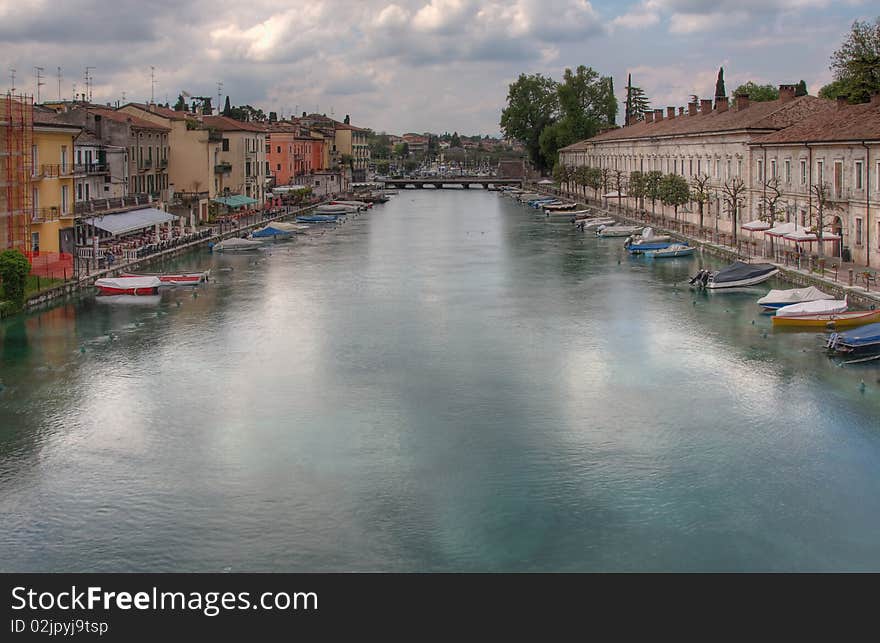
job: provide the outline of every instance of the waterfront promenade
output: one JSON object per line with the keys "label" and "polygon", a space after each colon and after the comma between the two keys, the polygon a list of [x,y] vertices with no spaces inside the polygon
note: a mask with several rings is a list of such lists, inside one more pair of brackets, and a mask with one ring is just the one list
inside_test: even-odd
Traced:
{"label": "waterfront promenade", "polygon": [[742,232],[736,242],[731,234],[718,232],[710,227],[700,228],[698,225],[642,210],[637,210],[624,205],[618,206],[616,199],[597,200],[556,188],[532,184],[528,188],[533,191],[576,201],[603,214],[634,224],[650,226],[663,234],[667,234],[726,259],[764,262],[776,264],[786,280],[797,286],[814,286],[841,297],[848,296],[851,301],[871,308],[880,306],[880,275],[877,271],[832,257],[821,258],[796,252],[790,249],[779,251],[773,256],[764,256],[762,252],[763,244],[761,239],[751,237],[748,232]]}

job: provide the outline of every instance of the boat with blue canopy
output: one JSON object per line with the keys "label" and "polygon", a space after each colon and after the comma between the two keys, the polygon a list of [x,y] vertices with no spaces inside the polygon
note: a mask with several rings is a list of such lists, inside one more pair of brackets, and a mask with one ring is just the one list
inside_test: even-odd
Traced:
{"label": "boat with blue canopy", "polygon": [[831,334],[827,341],[826,347],[831,350],[838,353],[867,353],[880,352],[880,323],[872,323],[847,331]]}

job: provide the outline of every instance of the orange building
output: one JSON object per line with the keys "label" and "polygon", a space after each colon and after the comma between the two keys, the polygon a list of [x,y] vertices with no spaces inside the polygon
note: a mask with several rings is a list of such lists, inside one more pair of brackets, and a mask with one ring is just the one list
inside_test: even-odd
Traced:
{"label": "orange building", "polygon": [[296,123],[286,121],[267,125],[267,157],[269,176],[274,178],[274,184],[279,186],[297,183],[296,177],[307,175],[323,170],[323,139],[311,137]]}

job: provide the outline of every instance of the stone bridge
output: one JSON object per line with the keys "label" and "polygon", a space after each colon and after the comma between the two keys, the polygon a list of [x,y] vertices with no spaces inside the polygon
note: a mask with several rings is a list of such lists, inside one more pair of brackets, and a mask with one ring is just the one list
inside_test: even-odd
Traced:
{"label": "stone bridge", "polygon": [[383,181],[385,188],[423,188],[428,185],[438,189],[448,186],[462,186],[469,189],[472,185],[478,185],[487,190],[490,186],[494,187],[507,186],[521,187],[524,179],[510,178],[476,177],[461,176],[463,177],[427,177],[415,179],[387,179]]}

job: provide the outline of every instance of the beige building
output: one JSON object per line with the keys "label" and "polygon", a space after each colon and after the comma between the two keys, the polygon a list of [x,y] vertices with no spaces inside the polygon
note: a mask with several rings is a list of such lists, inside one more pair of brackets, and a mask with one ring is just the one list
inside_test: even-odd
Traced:
{"label": "beige building", "polygon": [[211,129],[221,133],[221,145],[215,172],[215,188],[218,194],[239,194],[255,199],[260,203],[264,202],[267,173],[267,133],[265,127],[252,123],[242,122],[223,116],[204,116],[202,122]]}
{"label": "beige building", "polygon": [[[585,166],[622,170],[627,178],[632,171],[659,171],[665,174],[677,174],[690,180],[697,176],[708,175],[711,198],[704,208],[704,227],[716,227],[720,232],[732,233],[734,225],[733,216],[724,203],[721,187],[724,183],[738,177],[746,184],[746,194],[738,215],[737,227],[759,216],[762,192],[751,143],[833,108],[832,102],[809,96],[795,97],[795,85],[780,85],[780,99],[766,102],[750,102],[746,96],[737,97],[735,108],[729,106],[726,98],[696,102],[690,103],[687,107],[658,109],[647,114],[645,120],[628,126],[611,130],[561,149],[559,153],[560,162],[569,167]],[[699,224],[698,207],[692,205],[678,210],[678,218]],[[656,209],[672,217],[672,208],[666,209],[657,201]]]}
{"label": "beige building", "polygon": [[842,236],[842,241],[825,243],[827,254],[850,258],[858,264],[880,269],[880,96],[874,96],[869,104],[849,105],[841,101],[832,109],[825,110],[790,127],[751,142],[752,172],[758,190],[767,191],[768,182],[773,180],[782,194],[780,201],[786,204],[786,218],[806,228],[818,226],[817,192],[815,186],[824,185],[828,204],[823,210],[822,229]]}
{"label": "beige building", "polygon": [[129,103],[119,110],[168,128],[170,149],[168,168],[170,182],[177,197],[186,200],[201,221],[208,219],[208,202],[218,194],[223,170],[220,160],[223,134],[200,121],[201,116],[185,112],[181,112],[152,104]]}
{"label": "beige building", "polygon": [[349,155],[352,159],[352,171],[355,181],[366,181],[366,174],[370,161],[370,152],[367,142],[368,130],[343,123],[335,123],[335,146],[340,155]]}

